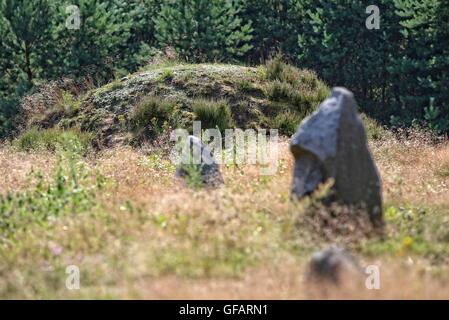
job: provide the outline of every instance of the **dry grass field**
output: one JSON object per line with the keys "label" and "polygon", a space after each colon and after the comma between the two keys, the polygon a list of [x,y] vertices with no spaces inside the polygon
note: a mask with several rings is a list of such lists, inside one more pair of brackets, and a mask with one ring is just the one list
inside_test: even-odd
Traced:
{"label": "dry grass field", "polygon": [[[399,139],[387,134],[369,143],[382,178],[386,226],[384,235],[368,237],[331,233],[321,236],[302,219],[314,209],[315,197],[296,202],[289,201],[292,162],[287,139],[281,143],[277,175],[260,176],[256,166],[229,167],[221,166],[226,185],[218,190],[194,190],[181,185],[173,179],[174,168],[163,149],[117,147],[97,152],[55,151],[20,151],[13,145],[5,144],[0,147],[0,190],[3,215],[0,219],[0,298],[53,299],[65,298],[222,299],[356,299],[449,298],[449,143],[442,141],[436,143],[420,135]],[[345,244],[364,266],[374,264],[381,268],[381,290],[371,290],[352,285],[351,281],[339,288],[308,284],[304,278],[311,253],[330,243]],[[79,290],[68,290],[65,285],[67,265],[78,265],[81,273]]]}

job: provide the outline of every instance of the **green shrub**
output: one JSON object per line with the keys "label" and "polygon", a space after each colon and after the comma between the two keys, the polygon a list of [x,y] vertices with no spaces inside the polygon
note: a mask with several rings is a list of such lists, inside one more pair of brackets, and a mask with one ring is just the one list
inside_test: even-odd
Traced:
{"label": "green shrub", "polygon": [[161,134],[164,129],[168,129],[169,126],[174,126],[178,123],[176,111],[177,110],[175,102],[169,100],[165,100],[155,96],[149,96],[138,103],[130,115],[129,121],[131,129],[134,134],[136,139],[141,140],[147,137],[154,137]]}
{"label": "green shrub", "polygon": [[301,88],[301,87],[313,90],[318,88],[325,85],[320,81],[315,73],[309,70],[303,70],[299,69],[294,66],[287,64],[283,62],[281,57],[276,57],[266,63],[266,79],[270,81],[278,80],[282,82],[287,83],[297,88]]}
{"label": "green shrub", "polygon": [[329,90],[325,84],[319,80],[317,76],[314,72],[307,70],[300,70],[293,66],[284,63],[279,56],[267,62],[266,67],[266,78],[269,82],[266,88],[266,96],[272,101],[288,103],[292,111],[305,115],[313,111],[329,94]]}
{"label": "green shrub", "polygon": [[79,108],[81,103],[75,99],[71,93],[67,91],[63,91],[59,103],[59,107],[67,114],[74,114]]}
{"label": "green shrub", "polygon": [[228,104],[225,100],[214,101],[201,99],[198,99],[193,102],[193,111],[195,115],[196,120],[201,121],[202,129],[212,129],[217,128],[221,131],[234,127],[234,121],[232,115],[231,110]]}
{"label": "green shrub", "polygon": [[202,164],[198,165],[196,164],[191,163],[187,164],[182,164],[182,169],[184,170],[185,174],[185,175],[184,179],[188,187],[193,189],[195,190],[199,190],[203,185],[202,177],[201,174],[202,168]]}
{"label": "green shrub", "polygon": [[252,84],[249,80],[245,79],[241,79],[236,82],[237,87],[240,91],[248,93],[255,89],[254,88]]}
{"label": "green shrub", "polygon": [[173,79],[173,71],[170,69],[164,69],[164,70],[160,76],[159,79],[161,81],[167,81]]}
{"label": "green shrub", "polygon": [[266,64],[266,71],[265,75],[267,80],[280,80],[284,72],[287,65],[283,62],[281,56],[277,56],[272,59],[269,60]]}
{"label": "green shrub", "polygon": [[93,137],[92,134],[78,131],[73,129],[67,130],[63,130],[55,128],[40,130],[33,128],[19,135],[13,142],[13,145],[22,151],[46,150],[54,152],[59,149],[67,151],[72,151],[81,153],[85,152],[90,148]]}
{"label": "green shrub", "polygon": [[292,94],[293,89],[291,85],[287,83],[279,81],[280,80],[275,80],[271,82],[270,82],[267,88],[267,97],[272,101],[280,102],[283,101],[289,101],[289,99]]}
{"label": "green shrub", "polygon": [[389,133],[386,129],[381,126],[377,121],[369,117],[365,114],[361,114],[361,118],[364,125],[365,130],[367,139],[370,140],[381,140],[385,138],[386,138]]}
{"label": "green shrub", "polygon": [[437,134],[442,134],[449,131],[449,118],[444,116],[439,107],[435,105],[435,99],[431,97],[429,107],[424,108],[424,118],[428,128],[433,132]]}
{"label": "green shrub", "polygon": [[278,129],[280,134],[286,135],[289,136],[293,135],[296,131],[296,130],[303,118],[301,115],[288,111],[287,112],[283,112],[277,115],[271,122],[271,128],[276,129]]}

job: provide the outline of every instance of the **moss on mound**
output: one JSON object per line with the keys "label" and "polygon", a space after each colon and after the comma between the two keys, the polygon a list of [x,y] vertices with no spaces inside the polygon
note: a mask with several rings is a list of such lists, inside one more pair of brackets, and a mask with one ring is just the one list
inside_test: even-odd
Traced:
{"label": "moss on mound", "polygon": [[[291,122],[293,118],[298,122],[315,108],[328,95],[328,87],[318,79],[314,73],[307,70],[301,70],[285,64],[278,60],[273,60],[266,65],[255,68],[234,65],[214,64],[199,64],[153,65],[145,70],[114,81],[102,87],[90,90],[76,98],[76,108],[71,108],[69,113],[55,107],[53,112],[47,110],[41,118],[33,116],[33,122],[26,125],[42,127],[78,128],[82,131],[93,132],[99,145],[107,146],[119,143],[140,143],[145,140],[155,139],[155,135],[174,127],[190,128],[193,120],[200,119],[201,115],[195,113],[194,106],[199,100],[204,106],[209,100],[211,115],[215,105],[226,104],[230,110],[233,124],[240,128],[267,128],[280,127],[283,134],[290,135],[294,126]],[[145,114],[151,115],[151,119],[136,122],[143,127],[137,128],[135,119],[136,109],[141,110],[145,109]],[[49,125],[49,119],[56,120]],[[51,114],[57,112],[58,118]],[[148,110],[152,105],[154,110]],[[282,119],[288,122],[284,124]]]}

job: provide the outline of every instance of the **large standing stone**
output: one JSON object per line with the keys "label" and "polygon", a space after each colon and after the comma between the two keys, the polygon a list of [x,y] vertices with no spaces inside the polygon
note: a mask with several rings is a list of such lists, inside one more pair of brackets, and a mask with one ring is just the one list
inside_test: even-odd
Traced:
{"label": "large standing stone", "polygon": [[186,140],[186,144],[183,151],[182,160],[176,171],[175,176],[179,178],[191,179],[192,171],[195,171],[199,173],[199,178],[203,186],[212,187],[218,187],[224,183],[218,164],[208,148],[204,145],[198,137],[194,136],[188,136]]}
{"label": "large standing stone", "polygon": [[303,120],[291,141],[290,149],[295,159],[292,187],[292,193],[294,197],[300,198],[313,192],[323,182],[331,178],[334,179],[333,191],[337,199],[346,204],[365,206],[370,216],[371,221],[376,224],[382,223],[382,206],[380,178],[367,146],[364,128],[357,111],[357,104],[352,93],[344,88],[334,88],[330,97],[323,102],[315,113]]}

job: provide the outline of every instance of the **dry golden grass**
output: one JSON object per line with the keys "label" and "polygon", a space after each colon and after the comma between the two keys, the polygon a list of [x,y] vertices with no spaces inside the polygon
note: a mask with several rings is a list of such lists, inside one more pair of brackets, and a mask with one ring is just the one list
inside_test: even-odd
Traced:
{"label": "dry golden grass", "polygon": [[449,198],[448,194],[449,184],[449,143],[444,141],[437,144],[433,144],[417,137],[413,137],[408,140],[404,139],[398,140],[390,139],[373,144],[373,151],[375,155],[376,163],[381,173],[386,200],[411,202],[419,204],[423,202],[434,205],[449,205]]}
{"label": "dry golden grass", "polygon": [[0,188],[0,194],[4,194],[10,191],[15,191],[22,190],[28,186],[30,172],[34,170],[39,170],[46,176],[51,173],[54,167],[55,159],[54,155],[47,153],[39,153],[33,154],[21,152],[16,152],[12,147],[0,147],[0,175],[1,179]]}
{"label": "dry golden grass", "polygon": [[363,285],[363,279],[361,280],[362,286],[356,284],[349,279],[350,284],[337,287],[332,285],[326,286],[308,283],[304,278],[305,268],[296,262],[287,259],[279,266],[272,266],[249,271],[240,279],[186,279],[170,276],[145,282],[138,286],[143,298],[148,299],[262,299],[274,300],[279,299],[363,299],[449,299],[449,295],[447,291],[448,283],[442,283],[428,276],[424,276],[408,267],[400,266],[397,261],[389,262],[388,267],[381,271],[381,286],[379,290],[368,290]]}
{"label": "dry golden grass", "polygon": [[[381,265],[381,290],[312,287],[304,282],[303,276],[311,252],[322,247],[327,241],[315,242],[298,228],[298,220],[309,207],[310,199],[295,204],[289,201],[292,160],[288,150],[288,143],[284,140],[280,148],[279,171],[275,176],[260,176],[255,166],[222,168],[226,185],[222,189],[194,191],[177,184],[173,179],[174,167],[164,155],[123,147],[108,150],[84,160],[89,167],[102,173],[106,178],[107,184],[97,195],[97,205],[86,213],[59,217],[42,226],[31,225],[25,230],[19,230],[12,239],[5,239],[0,250],[0,298],[128,298],[171,299],[175,298],[198,299],[304,299],[327,298],[359,299],[449,298],[449,271],[444,260],[430,259],[426,254],[407,250],[407,245],[401,250],[375,256],[365,254],[355,246],[356,254],[364,265],[375,263]],[[449,218],[449,177],[442,174],[449,162],[449,145],[388,140],[372,144],[373,153],[382,176],[384,195],[387,205],[436,206],[443,208],[447,222]],[[27,189],[27,174],[32,168],[49,174],[55,166],[56,156],[49,153],[20,153],[4,146],[0,151],[1,194]],[[70,291],[65,288],[65,267],[70,264],[79,265],[81,272],[81,291]],[[449,240],[442,239],[436,244],[446,250]],[[375,244],[382,241],[374,239]]]}

